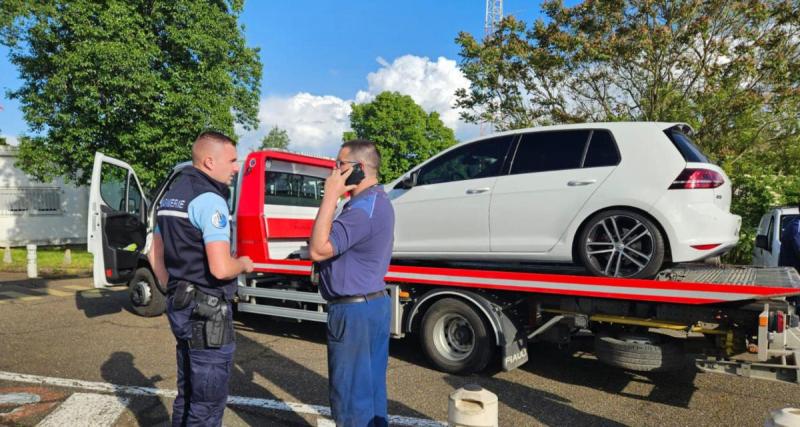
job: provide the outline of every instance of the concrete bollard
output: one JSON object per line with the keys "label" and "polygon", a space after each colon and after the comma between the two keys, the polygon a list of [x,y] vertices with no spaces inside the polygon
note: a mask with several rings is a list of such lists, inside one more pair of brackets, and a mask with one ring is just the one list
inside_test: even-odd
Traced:
{"label": "concrete bollard", "polygon": [[795,427],[800,426],[800,409],[796,408],[783,408],[781,409],[771,411],[769,417],[765,423],[765,427]]}
{"label": "concrete bollard", "polygon": [[4,252],[3,262],[6,264],[10,264],[13,263],[10,246],[6,246]]}
{"label": "concrete bollard", "polygon": [[70,266],[72,262],[71,251],[70,249],[66,249],[64,253],[63,264],[65,266]]}
{"label": "concrete bollard", "polygon": [[498,427],[498,399],[496,395],[475,384],[469,384],[451,393],[449,397],[448,418],[448,426],[453,427]]}
{"label": "concrete bollard", "polygon": [[27,276],[30,278],[38,278],[37,259],[37,253],[36,255],[37,246],[29,244],[27,247]]}

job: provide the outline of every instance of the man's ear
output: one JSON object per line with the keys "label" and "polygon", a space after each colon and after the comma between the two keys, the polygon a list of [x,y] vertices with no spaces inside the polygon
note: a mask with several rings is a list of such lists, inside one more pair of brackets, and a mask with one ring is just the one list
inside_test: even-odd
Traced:
{"label": "man's ear", "polygon": [[213,170],[214,163],[214,159],[212,156],[208,156],[204,159],[203,164],[208,170]]}

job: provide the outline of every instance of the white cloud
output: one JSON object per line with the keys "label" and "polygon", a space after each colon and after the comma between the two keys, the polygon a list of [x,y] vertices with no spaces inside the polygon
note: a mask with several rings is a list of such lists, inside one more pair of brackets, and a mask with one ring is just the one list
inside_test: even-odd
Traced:
{"label": "white cloud", "polygon": [[294,150],[334,156],[341,142],[342,133],[349,128],[350,103],[367,103],[384,91],[396,91],[410,96],[427,112],[437,111],[446,125],[454,129],[457,138],[464,140],[477,136],[479,132],[478,126],[464,123],[459,117],[459,111],[453,107],[455,103],[455,90],[469,86],[469,82],[459,70],[455,61],[442,57],[433,62],[429,58],[410,55],[406,55],[396,59],[391,63],[380,57],[376,59],[381,68],[367,75],[368,88],[356,93],[353,100],[347,100],[332,96],[321,96],[304,93],[286,97],[271,96],[261,100],[259,116],[261,124],[257,131],[246,133],[236,129],[241,136],[241,154],[256,146],[273,125],[287,130],[291,143],[290,148]]}
{"label": "white cloud", "polygon": [[469,81],[458,68],[456,61],[440,56],[435,62],[426,57],[422,57],[411,55],[404,55],[389,63],[381,57],[376,60],[382,67],[377,71],[367,75],[368,89],[357,93],[355,99],[357,103],[369,102],[378,94],[384,91],[394,91],[411,96],[423,109],[429,112],[435,111],[439,113],[445,125],[454,129],[457,135],[461,135],[471,127],[460,120],[458,110],[453,107],[456,100],[455,91],[460,88],[469,88]]}
{"label": "white cloud", "polygon": [[261,123],[258,131],[243,134],[241,141],[242,152],[246,152],[252,147],[258,146],[261,140],[274,125],[286,130],[290,139],[290,148],[297,151],[328,155],[335,154],[341,142],[342,133],[349,129],[350,102],[334,96],[318,96],[307,93],[299,93],[290,97],[269,97],[262,100],[260,104],[259,118]]}

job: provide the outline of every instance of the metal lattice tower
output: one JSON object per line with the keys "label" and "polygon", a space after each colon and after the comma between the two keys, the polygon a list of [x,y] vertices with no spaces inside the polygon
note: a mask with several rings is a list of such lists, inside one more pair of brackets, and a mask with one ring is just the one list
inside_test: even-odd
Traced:
{"label": "metal lattice tower", "polygon": [[484,36],[488,36],[494,33],[503,17],[503,13],[502,0],[486,0],[486,4]]}

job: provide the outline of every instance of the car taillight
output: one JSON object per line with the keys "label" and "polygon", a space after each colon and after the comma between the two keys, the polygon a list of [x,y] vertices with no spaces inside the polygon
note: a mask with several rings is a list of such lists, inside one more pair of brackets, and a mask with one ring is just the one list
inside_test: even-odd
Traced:
{"label": "car taillight", "polygon": [[705,169],[684,169],[669,187],[669,189],[711,189],[719,187],[725,182],[722,174],[713,170]]}

